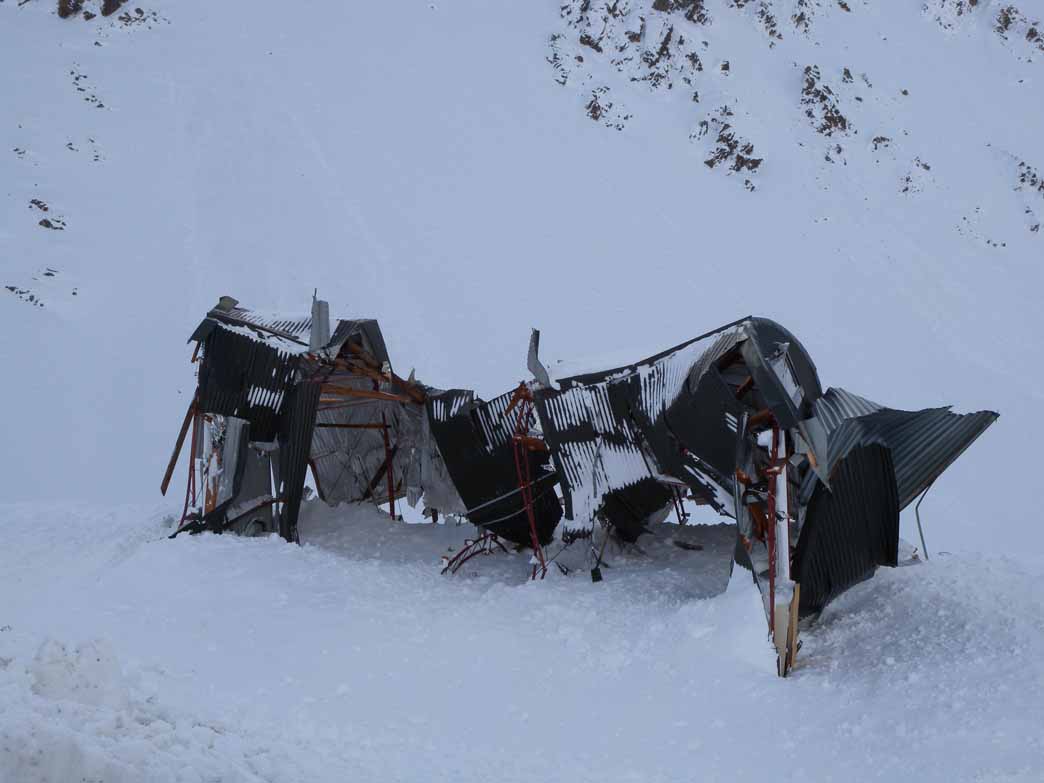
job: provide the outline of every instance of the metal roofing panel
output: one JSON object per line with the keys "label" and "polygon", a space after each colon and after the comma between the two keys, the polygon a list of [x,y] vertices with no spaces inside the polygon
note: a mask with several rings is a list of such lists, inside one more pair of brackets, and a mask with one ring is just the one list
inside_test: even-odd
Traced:
{"label": "metal roofing panel", "polygon": [[966,414],[954,414],[946,407],[913,412],[887,408],[846,391],[832,388],[814,404],[817,415],[827,427],[829,435],[829,464],[833,466],[859,444],[882,443],[892,450],[895,467],[900,509],[908,505],[936,479],[969,446],[998,418],[998,414],[989,410]]}
{"label": "metal roofing panel", "polygon": [[[515,389],[486,402],[464,403],[471,400],[472,392],[453,390],[427,398],[428,423],[448,474],[467,509],[466,514],[470,522],[515,543],[528,544],[530,537],[529,524],[521,490],[513,436],[517,415],[515,409],[507,414],[507,408],[515,395]],[[546,452],[525,450],[532,486],[532,504],[538,536],[542,544],[549,542],[562,513],[554,487],[559,481]]]}
{"label": "metal roofing panel", "polygon": [[281,486],[277,489],[283,502],[280,521],[280,535],[289,541],[297,541],[297,523],[309,458],[312,436],[321,389],[318,384],[301,383],[294,386],[290,392],[286,411],[280,423],[279,475]]}
{"label": "metal roofing panel", "polygon": [[267,330],[291,336],[299,339],[303,338],[307,341],[312,321],[311,316],[289,316],[281,314],[268,313],[236,307],[228,311],[212,311],[212,314],[257,326]]}
{"label": "metal roofing panel", "polygon": [[856,583],[872,575],[878,565],[894,566],[898,560],[899,512],[892,451],[878,444],[856,447],[839,464],[829,490],[820,484],[811,500],[794,554],[793,578],[801,584],[800,611],[802,616],[819,611],[832,599]]}
{"label": "metal roofing panel", "polygon": [[828,432],[835,430],[845,419],[854,418],[876,412],[885,407],[840,388],[830,387],[823,396],[813,402],[815,414],[822,421]]}
{"label": "metal roofing panel", "polygon": [[214,322],[214,326],[205,337],[203,356],[199,374],[199,404],[202,411],[247,419],[251,422],[251,438],[255,440],[270,440],[274,438],[286,395],[294,384],[298,363],[298,357],[273,348]]}

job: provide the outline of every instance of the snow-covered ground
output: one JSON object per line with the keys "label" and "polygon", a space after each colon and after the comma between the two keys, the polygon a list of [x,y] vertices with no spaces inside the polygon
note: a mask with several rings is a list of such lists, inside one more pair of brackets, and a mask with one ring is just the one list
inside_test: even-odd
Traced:
{"label": "snow-covered ground", "polygon": [[[6,505],[0,510],[6,535],[0,565],[0,779],[6,783],[88,781],[460,781],[897,780],[1029,783],[1044,777],[1044,612],[1039,591],[1044,569],[998,558],[939,557],[924,565],[885,571],[840,599],[805,636],[800,665],[789,680],[777,679],[756,590],[739,568],[724,594],[702,599],[683,576],[687,558],[711,558],[710,553],[651,543],[646,555],[609,553],[605,581],[593,585],[585,572],[527,583],[526,556],[478,557],[454,577],[439,576],[439,556],[469,529],[418,524],[393,528],[376,511],[339,512],[354,532],[339,534],[329,515],[305,513],[302,548],[278,540],[206,535],[169,540],[158,514],[143,509]],[[715,527],[692,530],[713,546]],[[679,534],[666,524],[657,539]]]}
{"label": "snow-covered ground", "polygon": [[[106,17],[59,19],[50,0],[0,0],[0,402],[0,541],[0,781],[685,780],[923,780],[1019,783],[1044,779],[1044,553],[1032,496],[1039,482],[1044,269],[1044,56],[1038,0],[749,0],[581,0],[253,3],[153,0]],[[806,639],[793,679],[777,681],[755,590],[739,572],[722,595],[715,529],[665,533],[639,553],[611,553],[605,581],[595,586],[583,572],[528,584],[523,554],[478,559],[453,579],[438,575],[438,558],[468,533],[460,528],[392,527],[374,514],[357,514],[348,528],[321,514],[305,515],[306,546],[207,535],[168,541],[155,492],[193,385],[185,338],[221,293],[252,306],[304,313],[316,285],[335,315],[379,317],[399,373],[492,396],[522,379],[529,327],[541,327],[546,361],[602,354],[638,358],[750,313],[776,318],[804,341],[824,380],[893,406],[1000,410],[1001,419],[943,476],[924,503],[931,563],[882,572],[832,605]],[[665,543],[673,535],[700,537],[703,552]]]}

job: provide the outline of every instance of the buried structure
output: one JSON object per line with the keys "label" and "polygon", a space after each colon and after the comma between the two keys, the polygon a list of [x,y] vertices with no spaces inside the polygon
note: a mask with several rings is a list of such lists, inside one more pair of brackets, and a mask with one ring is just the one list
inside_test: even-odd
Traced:
{"label": "buried structure", "polygon": [[519,421],[508,394],[485,403],[468,390],[441,391],[395,374],[377,321],[361,319],[330,322],[326,302],[313,301],[311,316],[290,318],[243,309],[231,297],[223,297],[191,334],[198,384],[161,486],[166,494],[180,452],[188,441],[189,468],[183,515],[177,532],[210,530],[254,534],[277,532],[290,542],[298,539],[297,520],[309,470],[319,498],[330,505],[366,501],[387,505],[394,518],[396,502],[404,498],[414,506],[423,496],[426,514],[437,522],[440,513],[464,517],[493,537],[538,549],[549,541],[563,512],[553,488],[555,476],[543,443],[515,436],[516,427],[529,427],[529,419]]}
{"label": "buried structure", "polygon": [[258,314],[225,296],[192,333],[199,381],[161,488],[166,492],[182,446],[189,440],[190,467],[180,531],[277,532],[289,541],[297,540],[297,520],[309,469],[319,498],[329,504],[369,501],[394,507],[403,498],[437,522],[440,514],[468,520],[482,533],[446,564],[449,572],[477,553],[503,548],[502,541],[533,549],[532,577],[543,576],[549,565],[543,549],[555,536],[565,545],[584,540],[598,580],[601,557],[592,544],[596,528],[630,543],[687,501],[703,504],[736,522],[735,561],[750,571],[761,593],[781,675],[788,674],[797,653],[799,620],[817,614],[829,601],[882,566],[898,565],[899,516],[998,416],[989,410],[960,416],[943,407],[913,412],[890,409],[838,388],[823,390],[811,358],[794,336],[772,320],[747,317],[634,364],[552,378],[538,357],[539,333],[532,334],[528,365],[533,379],[486,403],[467,390],[440,390],[394,373],[378,324],[371,320],[340,320],[331,326],[325,302],[313,301],[311,317],[287,318]]}

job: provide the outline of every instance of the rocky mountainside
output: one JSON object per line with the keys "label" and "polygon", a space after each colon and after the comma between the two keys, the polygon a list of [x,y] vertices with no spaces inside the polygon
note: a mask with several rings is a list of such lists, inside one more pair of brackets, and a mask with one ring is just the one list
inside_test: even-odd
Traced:
{"label": "rocky mountainside", "polygon": [[308,10],[245,14],[213,2],[0,0],[0,51],[6,109],[0,121],[0,358],[10,378],[1,489],[10,498],[152,499],[193,383],[184,339],[221,293],[254,307],[304,313],[316,286],[337,314],[380,318],[396,368],[438,385],[498,394],[522,378],[528,328],[541,327],[548,359],[604,353],[646,355],[751,312],[773,317],[802,337],[825,380],[891,405],[998,409],[1001,422],[954,466],[929,502],[940,547],[1009,549],[1007,534],[982,541],[983,521],[1017,536],[1025,516],[998,488],[1034,484],[1031,447],[1042,397],[1032,364],[1044,322],[1038,300],[1044,277],[1044,46],[1033,4],[962,0],[689,0],[564,0],[495,6],[475,0],[432,0],[389,4],[327,3]]}

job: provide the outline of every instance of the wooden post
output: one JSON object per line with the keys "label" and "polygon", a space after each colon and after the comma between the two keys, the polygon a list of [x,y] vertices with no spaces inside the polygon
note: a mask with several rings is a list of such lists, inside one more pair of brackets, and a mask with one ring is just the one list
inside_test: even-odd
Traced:
{"label": "wooden post", "polygon": [[190,425],[195,414],[198,398],[198,387],[197,387],[184,418],[176,443],[161,484],[161,494],[165,496],[171,480]]}

